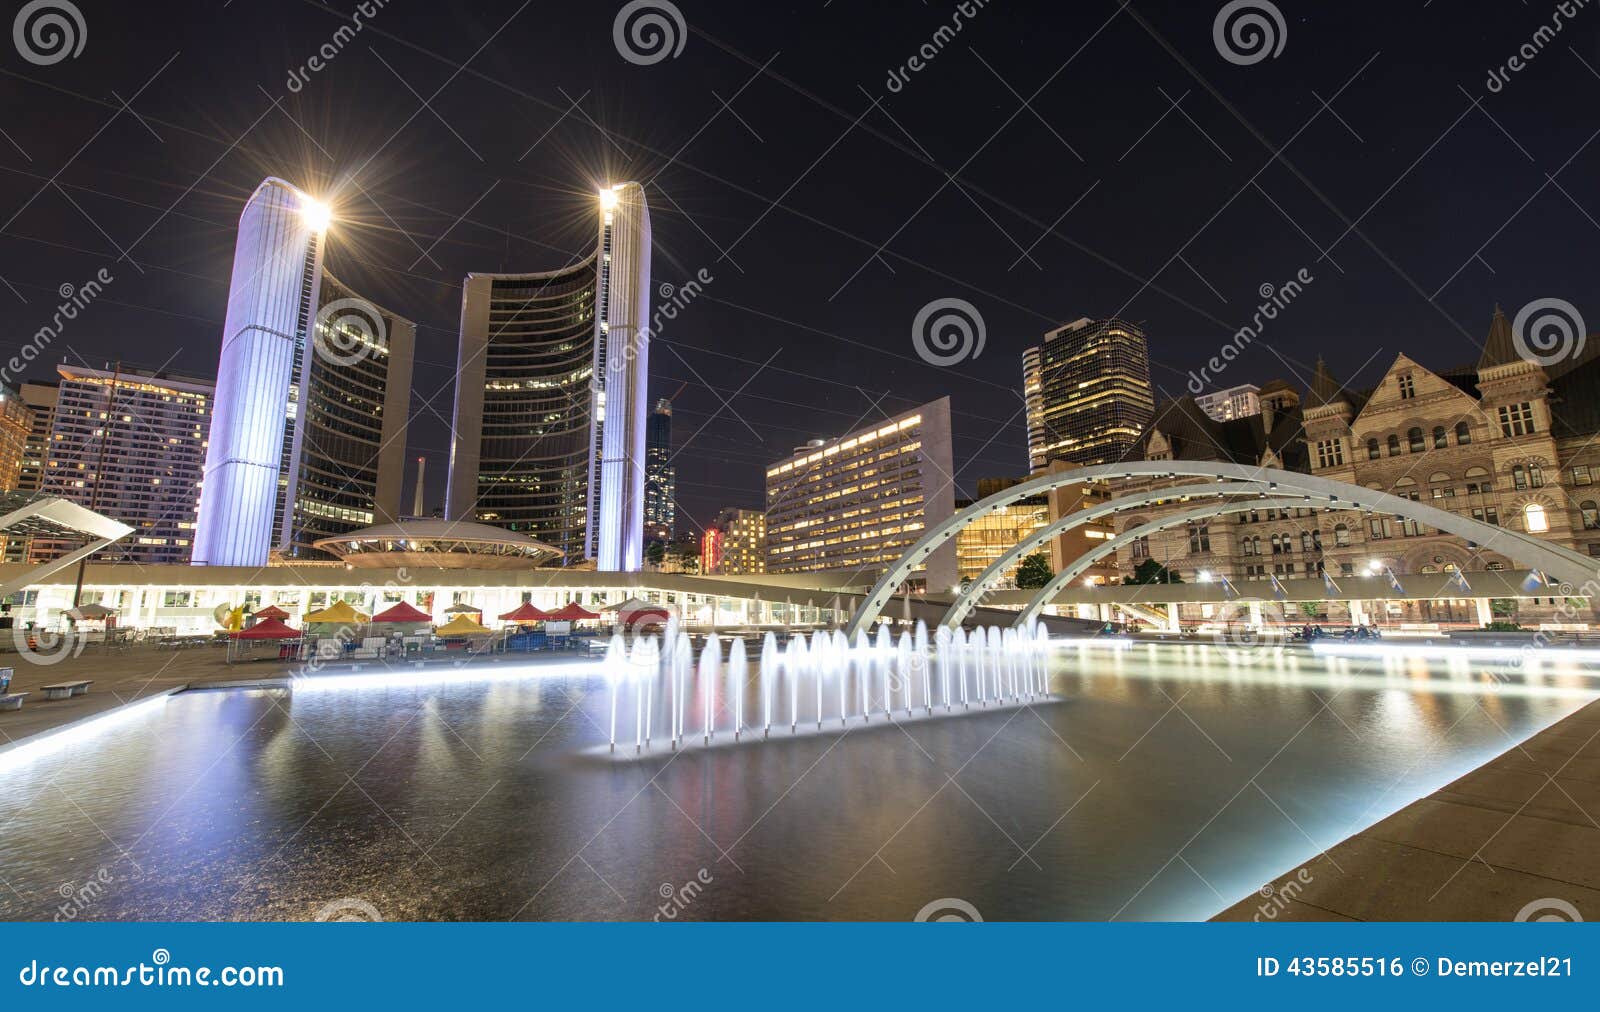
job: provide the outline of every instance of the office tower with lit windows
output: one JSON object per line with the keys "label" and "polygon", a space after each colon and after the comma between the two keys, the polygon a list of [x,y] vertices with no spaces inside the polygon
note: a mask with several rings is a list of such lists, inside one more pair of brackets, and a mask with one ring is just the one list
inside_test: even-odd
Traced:
{"label": "office tower with lit windows", "polygon": [[59,394],[59,382],[28,381],[20,384],[20,397],[30,410],[30,428],[19,470],[17,491],[36,492],[42,488],[47,451]]}
{"label": "office tower with lit windows", "polygon": [[32,430],[34,414],[19,392],[0,383],[0,492],[12,491],[19,487],[23,463],[26,457],[27,444]]}
{"label": "office tower with lit windows", "polygon": [[1261,398],[1261,388],[1253,384],[1244,384],[1195,396],[1195,402],[1203,412],[1216,421],[1224,422],[1260,414],[1262,409]]}
{"label": "office tower with lit windows", "polygon": [[[774,574],[838,569],[866,575],[882,572],[899,559],[928,529],[953,515],[955,502],[949,398],[942,398],[874,425],[833,439],[815,441],[766,468],[766,571]],[[956,545],[952,539],[937,549],[910,582],[945,593],[956,584]]]}
{"label": "office tower with lit windows", "polygon": [[762,511],[731,507],[722,510],[707,530],[708,535],[715,530],[717,534],[717,562],[714,569],[703,569],[702,572],[726,575],[758,575],[766,572],[766,517]]}
{"label": "office tower with lit windows", "polygon": [[239,224],[193,557],[195,564],[262,566],[272,558],[320,557],[311,541],[398,517],[415,325],[360,297],[328,273],[323,265],[332,210],[282,179],[267,178],[245,205]]}
{"label": "office tower with lit windows", "polygon": [[647,542],[670,543],[675,533],[676,507],[675,465],[671,463],[671,433],[672,415],[671,402],[663,397],[657,400],[647,421],[646,450],[644,537]]}
{"label": "office tower with lit windows", "polygon": [[1148,349],[1144,332],[1132,323],[1114,318],[1101,320],[1081,319],[1047,333],[1042,343],[1023,354],[1024,398],[1028,422],[1030,470],[1038,473],[1053,459],[1084,466],[1138,458],[1140,441],[1153,416],[1154,403],[1149,374]]}
{"label": "office tower with lit windows", "polygon": [[[189,561],[195,529],[199,485],[203,472],[214,385],[205,380],[123,367],[97,369],[59,365],[58,398],[46,453],[41,493],[64,498],[134,527],[133,533],[107,547],[96,558],[145,564],[181,564]],[[29,553],[39,561],[57,556],[66,546],[36,538]]]}
{"label": "office tower with lit windows", "polygon": [[591,559],[603,570],[638,571],[642,563],[646,506],[648,330],[651,246],[649,216],[641,186],[630,182],[600,190],[596,204],[597,246],[579,261],[558,270],[540,273],[468,275],[464,285],[446,517],[492,524],[526,534],[562,551],[569,566]]}

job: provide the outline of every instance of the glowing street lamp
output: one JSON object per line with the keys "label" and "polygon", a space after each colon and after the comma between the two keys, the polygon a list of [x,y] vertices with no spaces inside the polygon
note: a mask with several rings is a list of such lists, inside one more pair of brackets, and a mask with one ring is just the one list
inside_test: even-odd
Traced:
{"label": "glowing street lamp", "polygon": [[302,216],[306,223],[314,232],[321,233],[326,231],[330,225],[333,217],[331,207],[327,204],[307,197],[302,200],[300,211]]}

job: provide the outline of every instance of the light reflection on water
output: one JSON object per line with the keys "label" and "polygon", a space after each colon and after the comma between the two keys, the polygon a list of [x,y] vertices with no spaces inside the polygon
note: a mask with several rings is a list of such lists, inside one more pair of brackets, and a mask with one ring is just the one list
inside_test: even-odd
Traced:
{"label": "light reflection on water", "polygon": [[544,678],[364,689],[215,691],[182,694],[105,734],[6,770],[0,778],[0,917],[49,920],[76,884],[110,881],[73,916],[82,919],[304,919],[337,898],[362,897],[389,919],[651,919],[668,888],[708,878],[677,919],[908,919],[934,898],[970,901],[986,919],[1206,918],[1301,861],[1449,781],[1594,698],[1600,683],[1582,670],[1548,664],[1522,672],[1475,663],[1313,657],[1293,649],[1246,664],[1210,647],[1142,646],[1123,652],[1061,650],[1053,684],[1059,703],[830,734],[622,763],[595,760],[609,703],[603,679],[572,672]]}

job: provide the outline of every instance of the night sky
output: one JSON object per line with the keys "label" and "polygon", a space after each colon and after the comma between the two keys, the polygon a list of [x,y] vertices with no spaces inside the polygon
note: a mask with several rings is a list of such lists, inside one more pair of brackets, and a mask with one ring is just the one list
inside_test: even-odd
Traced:
{"label": "night sky", "polygon": [[[0,44],[0,272],[6,356],[52,317],[59,289],[109,268],[114,283],[22,379],[51,377],[57,359],[98,365],[112,358],[209,378],[215,373],[237,215],[262,177],[276,174],[336,204],[329,265],[345,282],[419,325],[410,450],[429,459],[430,506],[443,501],[462,277],[469,271],[534,271],[562,266],[592,245],[594,188],[603,181],[650,180],[655,284],[680,284],[704,268],[714,280],[653,344],[650,395],[674,398],[681,507],[700,524],[725,505],[761,506],[764,466],[807,438],[843,432],[944,394],[953,398],[957,476],[966,495],[979,478],[1026,472],[1018,355],[1052,325],[1116,312],[1148,329],[1157,396],[1183,394],[1187,376],[1254,315],[1262,285],[1279,286],[1303,267],[1315,280],[1222,377],[1223,385],[1283,377],[1303,387],[1319,354],[1342,380],[1373,383],[1400,350],[1440,369],[1475,360],[1493,308],[1559,297],[1600,322],[1600,4],[1590,2],[1495,93],[1487,82],[1557,11],[1549,2],[1282,2],[1282,52],[1249,65],[1225,60],[1212,34],[1220,2],[991,2],[894,91],[888,81],[955,13],[943,2],[682,3],[682,51],[648,66],[624,60],[612,36],[620,2],[388,3],[295,93],[289,77],[331,39],[354,4],[237,0],[225,3],[77,3],[87,32],[81,53],[43,66]],[[947,368],[924,363],[911,342],[917,311],[945,297],[971,301],[986,324],[982,354]]]}

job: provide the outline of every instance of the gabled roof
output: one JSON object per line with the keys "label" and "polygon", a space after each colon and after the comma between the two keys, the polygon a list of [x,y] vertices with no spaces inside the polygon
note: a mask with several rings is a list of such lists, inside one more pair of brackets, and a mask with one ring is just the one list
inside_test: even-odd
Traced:
{"label": "gabled roof", "polygon": [[1316,363],[1310,394],[1310,406],[1323,406],[1339,401],[1342,387],[1331,375],[1323,358],[1319,356]]}
{"label": "gabled roof", "polygon": [[1193,397],[1185,396],[1164,402],[1158,407],[1148,431],[1160,433],[1171,445],[1171,456],[1175,459],[1224,461],[1253,466],[1259,464],[1264,453],[1269,449],[1290,469],[1302,468],[1306,461],[1303,429],[1298,408],[1277,412],[1271,431],[1267,431],[1263,415],[1251,415],[1223,422],[1213,419],[1200,408]]}

